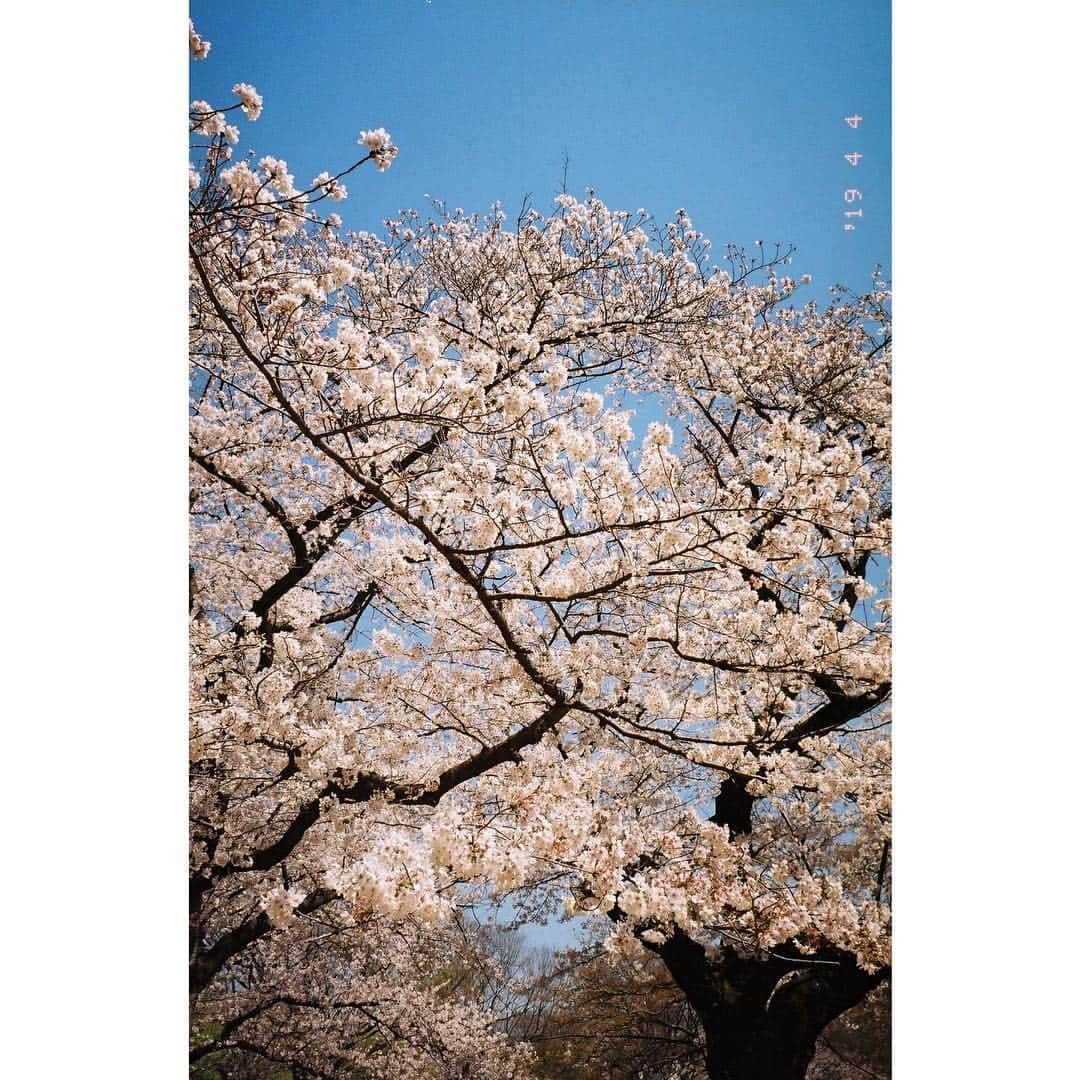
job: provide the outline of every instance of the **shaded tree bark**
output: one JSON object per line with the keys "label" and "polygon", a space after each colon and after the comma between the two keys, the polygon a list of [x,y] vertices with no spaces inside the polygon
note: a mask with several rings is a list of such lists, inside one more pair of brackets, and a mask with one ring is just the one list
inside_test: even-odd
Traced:
{"label": "shaded tree bark", "polygon": [[[819,1037],[830,1022],[858,1004],[890,974],[885,967],[871,974],[859,968],[853,955],[827,945],[811,956],[804,956],[790,942],[766,953],[748,954],[728,945],[710,958],[705,947],[678,929],[660,945],[642,942],[661,957],[697,1014],[706,1036],[706,1067],[710,1080],[804,1080]],[[879,705],[891,692],[888,682],[860,695],[844,695],[832,680],[822,678],[818,684],[829,700],[797,725],[780,743],[797,750],[801,738],[833,729]],[[755,798],[747,791],[749,777],[732,776],[724,780],[717,792],[711,822],[728,828],[733,837],[750,835]]]}
{"label": "shaded tree bark", "polygon": [[678,930],[655,949],[697,1013],[706,1037],[706,1068],[710,1080],[804,1080],[818,1039],[829,1023],[857,1004],[889,975],[888,968],[870,974],[858,968],[852,955],[827,948],[810,957],[776,955],[744,956],[730,946],[711,959],[703,946]]}

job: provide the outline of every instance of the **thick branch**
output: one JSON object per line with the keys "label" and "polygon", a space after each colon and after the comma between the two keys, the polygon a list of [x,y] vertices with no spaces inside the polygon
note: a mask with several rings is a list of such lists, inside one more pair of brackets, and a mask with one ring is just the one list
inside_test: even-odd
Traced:
{"label": "thick branch", "polygon": [[[227,962],[261,937],[270,931],[271,925],[265,911],[249,918],[239,926],[224,934],[211,947],[197,952],[191,963],[189,971],[189,986],[192,993],[197,994],[204,990]],[[336,899],[338,894],[330,889],[320,889],[310,894],[295,910],[300,914],[310,914]]]}
{"label": "thick branch", "polygon": [[804,738],[833,730],[870,711],[885,701],[891,692],[891,682],[886,681],[879,686],[862,694],[854,695],[845,695],[840,692],[833,680],[826,677],[819,677],[816,681],[818,686],[828,697],[829,701],[798,724],[776,744],[778,749],[793,748]]}

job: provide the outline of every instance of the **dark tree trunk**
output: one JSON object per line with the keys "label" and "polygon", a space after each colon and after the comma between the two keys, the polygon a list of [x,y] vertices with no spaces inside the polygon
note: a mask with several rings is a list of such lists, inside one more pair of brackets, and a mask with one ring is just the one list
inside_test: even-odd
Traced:
{"label": "dark tree trunk", "polygon": [[706,1040],[706,1067],[710,1080],[804,1080],[818,1037],[832,1020],[856,1005],[889,974],[886,968],[871,975],[859,969],[850,955],[826,948],[813,957],[801,958],[789,947],[790,956],[744,956],[728,946],[710,960],[703,946],[679,931],[656,949],[702,1022]]}
{"label": "dark tree trunk", "polygon": [[[804,1080],[819,1036],[833,1020],[859,1003],[889,975],[887,968],[870,975],[859,968],[853,956],[828,946],[805,958],[789,942],[765,954],[747,955],[727,945],[710,959],[703,946],[678,929],[663,944],[647,946],[660,955],[700,1019],[706,1038],[706,1064],[709,1080]],[[829,700],[789,731],[783,743],[792,748],[805,736],[823,733],[878,706],[889,694],[889,683],[860,696],[841,695],[832,679],[822,679],[818,684]],[[732,839],[750,836],[755,799],[748,791],[750,776],[732,776],[721,783],[709,821],[728,829]]]}

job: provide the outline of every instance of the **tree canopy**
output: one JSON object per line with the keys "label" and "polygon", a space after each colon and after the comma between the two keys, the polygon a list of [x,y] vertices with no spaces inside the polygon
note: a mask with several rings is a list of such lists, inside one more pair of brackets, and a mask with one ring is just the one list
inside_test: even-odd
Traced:
{"label": "tree canopy", "polygon": [[[666,223],[563,193],[549,211],[400,213],[379,235],[346,231],[327,205],[346,196],[345,175],[389,168],[398,150],[382,127],[361,133],[362,158],[299,187],[281,159],[233,160],[231,110],[257,120],[263,99],[241,82],[232,108],[192,103],[191,235],[191,982],[195,1014],[205,1018],[193,1055],[229,1046],[309,1075],[471,1075],[528,1075],[529,1057],[472,1006],[454,1002],[433,1030],[413,1023],[432,1000],[431,956],[460,907],[513,894],[543,913],[586,913],[606,922],[614,956],[658,956],[702,1023],[710,1077],[802,1077],[822,1029],[886,978],[889,963],[890,607],[879,595],[890,547],[889,445],[890,323],[887,285],[822,306],[799,302],[782,253],[715,257],[684,211]],[[308,1013],[338,1032],[323,1057],[297,1049],[315,1040]],[[360,975],[338,976],[329,968],[361,950]],[[316,948],[320,929],[351,946]],[[208,48],[192,29],[195,56]]]}

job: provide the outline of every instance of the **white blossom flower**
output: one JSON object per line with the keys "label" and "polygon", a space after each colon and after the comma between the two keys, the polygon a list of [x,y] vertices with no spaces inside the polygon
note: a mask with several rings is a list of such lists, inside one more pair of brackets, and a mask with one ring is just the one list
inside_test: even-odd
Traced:
{"label": "white blossom flower", "polygon": [[391,135],[382,127],[376,129],[361,131],[358,142],[370,151],[378,171],[384,171],[389,168],[397,154],[398,150],[392,143]]}
{"label": "white blossom flower", "polygon": [[603,396],[598,393],[587,391],[582,393],[580,399],[583,412],[590,417],[599,415],[603,405]]}
{"label": "white blossom flower", "polygon": [[254,122],[259,118],[262,110],[263,100],[254,87],[246,83],[238,83],[232,87],[232,93],[241,99],[241,107],[248,120]]}
{"label": "white blossom flower", "polygon": [[189,19],[189,47],[192,57],[196,60],[204,60],[207,56],[211,48],[211,43],[200,36],[194,26],[193,20]]}
{"label": "white blossom flower", "polygon": [[263,906],[271,925],[278,929],[282,929],[292,923],[295,918],[294,912],[297,907],[302,904],[307,895],[304,891],[294,887],[287,889],[279,885],[263,898]]}
{"label": "white blossom flower", "polygon": [[334,201],[341,201],[347,197],[347,190],[344,184],[332,177],[330,173],[323,171],[312,180],[311,187],[319,190]]}
{"label": "white blossom flower", "polygon": [[227,126],[224,116],[207,102],[202,100],[196,100],[191,102],[189,110],[194,118],[192,132],[211,136],[223,133]]}
{"label": "white blossom flower", "polygon": [[644,443],[645,447],[666,448],[673,443],[673,432],[669,425],[650,421]]}

